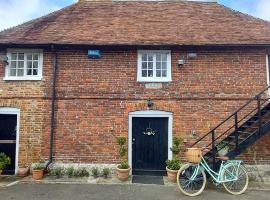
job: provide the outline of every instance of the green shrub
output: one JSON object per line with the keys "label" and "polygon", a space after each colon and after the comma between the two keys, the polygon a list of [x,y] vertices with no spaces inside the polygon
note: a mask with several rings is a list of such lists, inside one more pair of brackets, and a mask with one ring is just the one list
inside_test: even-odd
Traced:
{"label": "green shrub", "polygon": [[33,163],[32,165],[32,169],[35,170],[41,170],[45,168],[45,163]]}
{"label": "green shrub", "polygon": [[68,167],[66,170],[66,175],[67,173],[68,177],[72,177],[74,172],[74,167]]}
{"label": "green shrub", "polygon": [[178,155],[181,150],[181,146],[183,142],[183,139],[178,137],[174,137],[173,140],[173,145],[170,149],[172,152],[174,157]]}
{"label": "green shrub", "polygon": [[11,160],[10,157],[9,157],[4,153],[0,153],[0,170],[4,170],[5,168],[11,164]]}
{"label": "green shrub", "polygon": [[60,167],[56,167],[52,169],[51,168],[50,175],[60,177],[63,175],[64,175],[64,168]]}
{"label": "green shrub", "polygon": [[91,170],[91,172],[92,176],[97,177],[99,176],[100,172],[98,168],[97,167],[93,167]]}
{"label": "green shrub", "polygon": [[89,175],[89,173],[86,168],[77,168],[79,169],[74,169],[73,174],[73,176],[78,177],[88,177]]}
{"label": "green shrub", "polygon": [[168,169],[173,170],[179,170],[181,166],[181,164],[180,160],[174,159],[170,160],[167,160],[166,163]]}
{"label": "green shrub", "polygon": [[118,166],[119,169],[128,169],[129,167],[128,161],[125,160],[121,162]]}
{"label": "green shrub", "polygon": [[216,145],[217,151],[220,151],[221,149],[225,149],[229,147],[227,143],[224,142],[220,142],[220,143]]}
{"label": "green shrub", "polygon": [[111,174],[111,170],[108,168],[104,168],[102,171],[102,175],[106,178],[109,178],[107,177]]}

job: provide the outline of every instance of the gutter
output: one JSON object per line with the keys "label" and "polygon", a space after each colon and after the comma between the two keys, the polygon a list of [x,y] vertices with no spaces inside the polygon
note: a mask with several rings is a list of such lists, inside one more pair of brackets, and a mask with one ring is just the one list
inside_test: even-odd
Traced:
{"label": "gutter", "polygon": [[49,165],[53,162],[53,151],[54,141],[55,123],[55,114],[56,90],[56,81],[57,77],[58,61],[58,55],[55,49],[54,45],[51,45],[51,50],[53,54],[53,61],[52,65],[53,71],[52,76],[53,74],[52,81],[52,95],[51,100],[52,98],[51,105],[51,123],[50,140],[50,146],[49,161],[46,165],[45,169],[46,169],[47,172],[48,170]]}

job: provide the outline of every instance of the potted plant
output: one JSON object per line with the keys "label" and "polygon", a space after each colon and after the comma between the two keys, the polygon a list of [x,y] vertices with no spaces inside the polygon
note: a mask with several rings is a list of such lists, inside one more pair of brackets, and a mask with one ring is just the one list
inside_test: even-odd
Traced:
{"label": "potted plant", "polygon": [[21,165],[21,168],[20,166],[17,172],[17,176],[21,177],[25,177],[28,176],[30,169],[29,160],[29,156],[28,154],[32,152],[31,148],[32,149],[31,143],[29,139],[27,139],[26,144],[26,161],[24,165]]}
{"label": "potted plant", "polygon": [[2,174],[2,170],[7,169],[5,168],[11,164],[11,160],[10,157],[8,157],[5,153],[1,152],[3,153],[0,153],[0,176]]}
{"label": "potted plant", "polygon": [[166,161],[166,168],[167,174],[169,181],[174,182],[176,182],[177,178],[177,173],[181,166],[181,162],[180,161],[177,157],[181,149],[181,144],[183,143],[183,139],[182,138],[174,137],[173,140],[173,146],[169,149],[172,151],[173,155],[173,159],[169,160]]}
{"label": "potted plant", "polygon": [[229,151],[229,147],[227,143],[223,142],[220,142],[217,146],[216,144],[217,151],[219,156],[221,157],[225,156],[228,152]]}
{"label": "potted plant", "polygon": [[124,137],[117,137],[117,142],[119,146],[119,154],[122,159],[121,163],[118,165],[116,170],[117,174],[119,180],[123,181],[127,181],[129,177],[130,169],[130,167],[127,160],[125,160],[125,159],[127,152],[127,148],[125,146],[126,142],[126,138]]}
{"label": "potted plant", "polygon": [[33,163],[32,166],[33,179],[38,180],[42,179],[43,178],[45,165],[44,163]]}

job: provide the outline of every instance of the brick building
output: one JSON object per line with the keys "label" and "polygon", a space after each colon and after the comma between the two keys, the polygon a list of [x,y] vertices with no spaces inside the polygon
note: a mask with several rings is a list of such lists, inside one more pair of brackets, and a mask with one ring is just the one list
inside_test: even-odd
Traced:
{"label": "brick building", "polygon": [[[186,148],[192,144],[266,87],[269,80],[267,57],[270,52],[270,23],[229,9],[213,1],[94,1],[80,0],[79,2],[48,15],[0,32],[0,116],[0,149],[7,152],[13,158],[13,165],[9,170],[16,170],[21,166],[40,160],[52,160],[52,162],[98,164],[115,164],[119,162],[118,149],[116,142],[116,136],[125,136],[128,140],[129,153],[128,159],[133,168],[139,170],[164,170],[164,161],[172,156],[169,150],[173,136],[183,137]],[[269,135],[265,134],[239,156],[249,163],[269,164],[270,160],[269,147]],[[145,130],[154,130],[155,135],[145,135]],[[199,144],[206,145],[207,140]],[[254,153],[260,156],[254,159]]]}

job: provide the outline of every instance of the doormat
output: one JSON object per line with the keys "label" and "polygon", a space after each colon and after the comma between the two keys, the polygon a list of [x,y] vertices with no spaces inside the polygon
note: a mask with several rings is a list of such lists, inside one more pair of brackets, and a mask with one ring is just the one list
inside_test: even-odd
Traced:
{"label": "doormat", "polygon": [[133,175],[132,179],[132,183],[148,184],[164,185],[164,183],[163,176],[153,176],[137,175]]}

